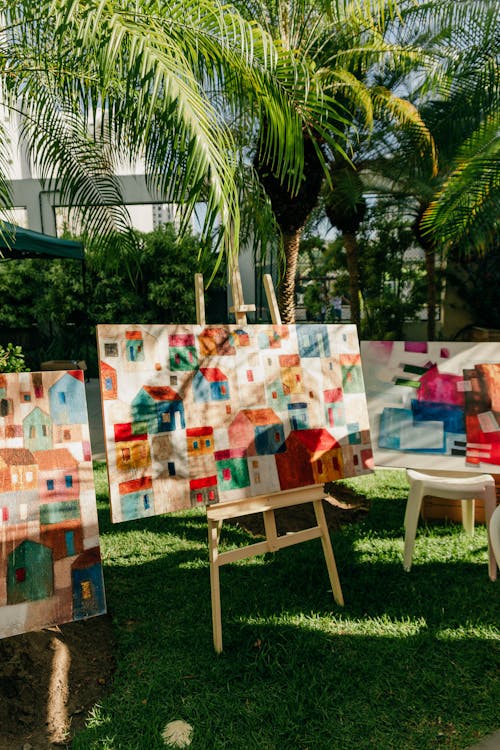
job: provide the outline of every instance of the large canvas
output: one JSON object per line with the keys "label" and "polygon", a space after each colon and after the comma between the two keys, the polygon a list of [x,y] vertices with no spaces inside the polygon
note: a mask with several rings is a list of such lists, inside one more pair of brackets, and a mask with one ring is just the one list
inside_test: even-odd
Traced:
{"label": "large canvas", "polygon": [[376,465],[440,470],[500,473],[500,343],[371,341],[360,343]]}
{"label": "large canvas", "polygon": [[369,472],[372,458],[368,418],[357,334],[354,326],[310,325],[284,326],[262,325],[239,326],[99,325],[98,334],[101,388],[113,521],[122,521],[197,506],[268,494]]}
{"label": "large canvas", "polygon": [[0,374],[0,638],[105,613],[105,600],[99,544],[98,528],[84,381],[82,371]]}

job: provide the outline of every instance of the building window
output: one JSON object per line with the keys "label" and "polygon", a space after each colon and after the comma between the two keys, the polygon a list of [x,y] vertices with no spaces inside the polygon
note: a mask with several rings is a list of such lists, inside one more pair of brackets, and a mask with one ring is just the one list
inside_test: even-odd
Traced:
{"label": "building window", "polygon": [[104,352],[106,357],[118,357],[118,347],[117,343],[105,343],[104,346]]}
{"label": "building window", "polygon": [[205,442],[205,447],[208,448],[211,446],[211,441],[210,439],[206,439]]}
{"label": "building window", "polygon": [[86,580],[88,581],[82,581],[81,584],[81,592],[82,598],[83,600],[87,600],[91,598],[92,596],[92,589],[90,581]]}
{"label": "building window", "polygon": [[319,474],[322,474],[323,472],[323,464],[321,460],[318,460],[317,463],[317,469]]}
{"label": "building window", "polygon": [[0,510],[2,510],[1,517],[3,522],[7,522],[9,519],[9,509],[6,507],[4,507]]}
{"label": "building window", "polygon": [[66,488],[72,488],[73,486],[73,479],[72,475],[66,475],[65,478],[65,484]]}
{"label": "building window", "polygon": [[47,490],[49,491],[53,491],[54,489],[54,480],[52,479],[47,479],[46,482]]}
{"label": "building window", "polygon": [[209,490],[208,494],[208,498],[211,502],[212,501],[215,499],[215,494],[214,490]]}
{"label": "building window", "polygon": [[130,448],[126,447],[121,449],[122,456],[122,460],[125,461],[130,461],[131,455]]}
{"label": "building window", "polygon": [[193,449],[197,450],[199,446],[199,445],[197,440],[196,440],[194,441],[193,442]]}
{"label": "building window", "polygon": [[254,378],[252,370],[247,370],[247,381],[250,382],[254,382]]}
{"label": "building window", "polygon": [[150,508],[150,500],[148,494],[145,494],[143,497],[143,505],[145,510],[151,509]]}
{"label": "building window", "polygon": [[58,395],[58,399],[60,404],[65,404],[66,402],[66,396],[65,392],[59,392]]}
{"label": "building window", "polygon": [[63,433],[63,438],[66,442],[67,441],[71,440],[71,434],[70,430],[66,429],[65,429]]}
{"label": "building window", "polygon": [[260,478],[260,474],[258,471],[254,473],[254,482],[257,484],[259,484],[261,480]]}
{"label": "building window", "polygon": [[171,461],[167,463],[167,465],[169,476],[175,476],[176,474],[175,463]]}
{"label": "building window", "polygon": [[113,387],[112,377],[106,377],[104,381],[105,385],[105,390],[108,391],[112,391]]}
{"label": "building window", "polygon": [[23,393],[22,396],[22,400],[25,402],[31,402],[31,394],[29,393]]}
{"label": "building window", "polygon": [[42,425],[42,435],[45,437],[47,437],[48,433],[48,429],[47,425]]}
{"label": "building window", "polygon": [[275,442],[280,442],[281,438],[281,436],[279,432],[275,432]]}
{"label": "building window", "polygon": [[26,474],[26,481],[28,482],[32,482],[33,478],[33,472],[31,471],[27,471]]}
{"label": "building window", "polygon": [[0,416],[7,416],[9,413],[9,403],[7,399],[1,399],[0,404]]}
{"label": "building window", "polygon": [[203,502],[203,498],[202,493],[197,493],[196,498],[198,503],[199,503]]}
{"label": "building window", "polygon": [[15,577],[17,582],[19,583],[23,583],[26,579],[26,568],[24,567],[20,567],[15,570]]}
{"label": "building window", "polygon": [[221,386],[220,390],[222,395],[225,395],[227,393],[227,389],[225,385],[221,385]]}
{"label": "building window", "polygon": [[232,409],[230,404],[227,404],[226,407],[226,414],[230,414],[232,413]]}
{"label": "building window", "polygon": [[229,481],[231,478],[231,470],[228,468],[224,468],[222,472],[222,476],[224,481]]}
{"label": "building window", "polygon": [[171,376],[170,379],[170,384],[173,385],[177,385],[178,381],[178,380],[177,376]]}
{"label": "building window", "polygon": [[36,427],[33,425],[31,425],[29,431],[29,437],[30,439],[34,439],[36,436]]}

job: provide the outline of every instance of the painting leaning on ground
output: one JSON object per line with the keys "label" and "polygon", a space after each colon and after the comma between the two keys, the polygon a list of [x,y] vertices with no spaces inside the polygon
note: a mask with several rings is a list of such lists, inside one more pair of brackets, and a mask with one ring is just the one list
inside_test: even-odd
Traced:
{"label": "painting leaning on ground", "polygon": [[250,325],[246,326],[146,325],[99,325],[97,330],[102,398],[112,514],[114,522],[221,502],[234,501],[313,485],[371,472],[372,458],[367,409],[356,327],[351,325]]}
{"label": "painting leaning on ground", "polygon": [[0,375],[0,638],[105,613],[105,600],[99,542],[97,516],[83,371],[11,373]]}
{"label": "painting leaning on ground", "polygon": [[380,341],[362,341],[361,352],[375,461],[376,465],[422,469],[500,473],[500,343]]}

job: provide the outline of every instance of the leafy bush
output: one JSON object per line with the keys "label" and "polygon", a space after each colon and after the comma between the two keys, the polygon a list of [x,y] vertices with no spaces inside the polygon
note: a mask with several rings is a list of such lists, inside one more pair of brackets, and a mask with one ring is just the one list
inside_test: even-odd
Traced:
{"label": "leafy bush", "polygon": [[21,346],[16,346],[9,342],[6,347],[0,346],[0,372],[4,373],[13,372],[22,372],[27,371],[24,354]]}

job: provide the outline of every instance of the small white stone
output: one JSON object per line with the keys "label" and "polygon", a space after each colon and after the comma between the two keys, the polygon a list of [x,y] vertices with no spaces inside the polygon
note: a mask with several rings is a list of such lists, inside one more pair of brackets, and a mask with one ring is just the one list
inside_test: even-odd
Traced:
{"label": "small white stone", "polygon": [[190,724],[182,720],[175,720],[166,724],[162,733],[162,737],[166,745],[178,748],[186,748],[191,744],[193,728]]}

